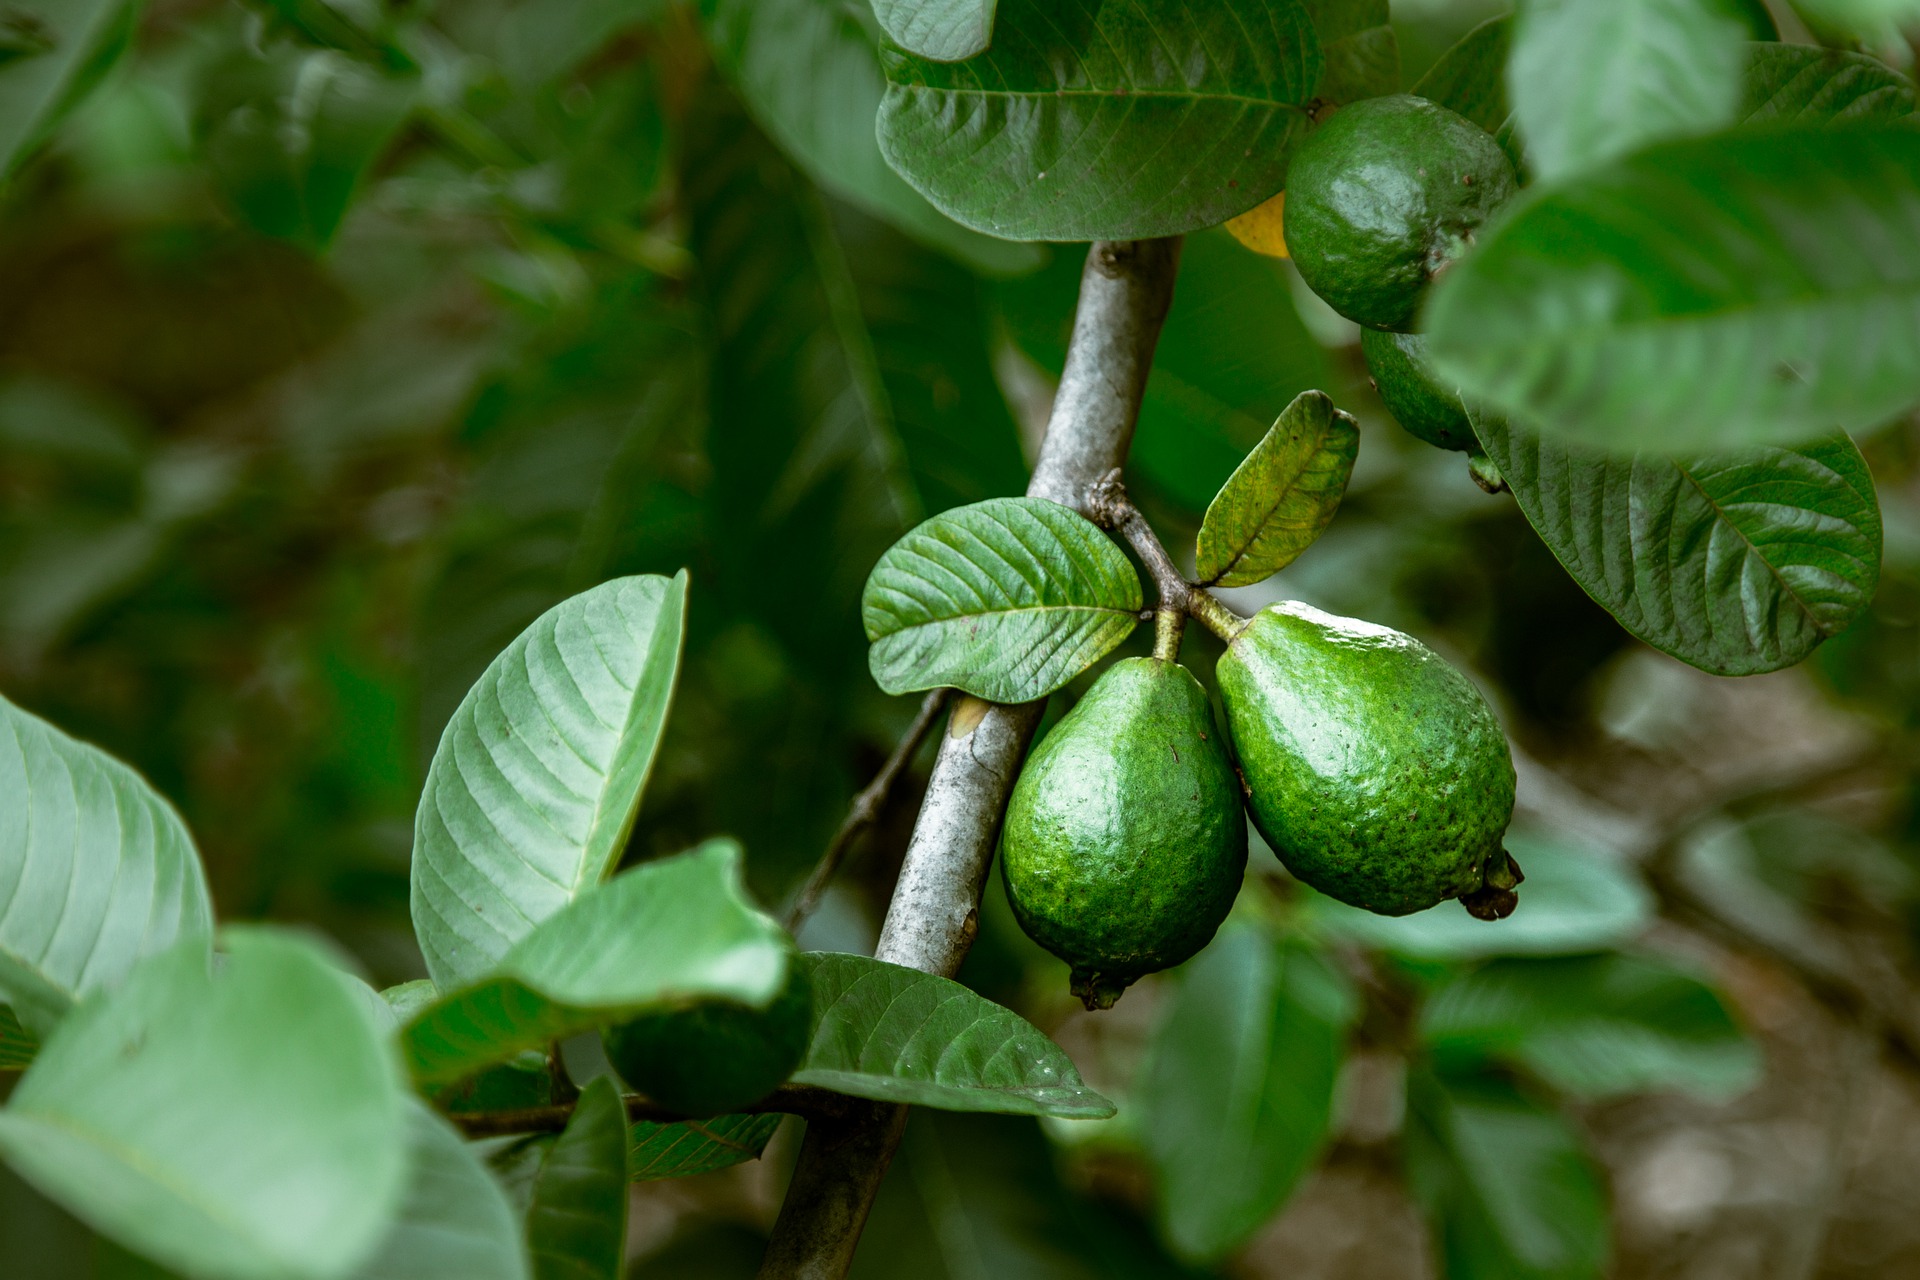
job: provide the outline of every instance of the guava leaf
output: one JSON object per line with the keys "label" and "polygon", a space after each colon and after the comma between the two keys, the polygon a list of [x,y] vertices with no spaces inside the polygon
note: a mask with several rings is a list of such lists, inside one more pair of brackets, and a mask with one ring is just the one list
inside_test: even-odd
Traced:
{"label": "guava leaf", "polygon": [[1046,1035],[1011,1011],[948,979],[861,956],[835,953],[806,953],[799,958],[813,985],[814,1025],[809,1049],[792,1081],[853,1096],[958,1111],[1088,1118],[1112,1116],[1114,1105],[1086,1086],[1072,1062]]}
{"label": "guava leaf", "polygon": [[1598,1164],[1568,1120],[1496,1077],[1445,1078],[1417,1070],[1408,1081],[1408,1120],[1404,1140],[1409,1184],[1432,1221],[1446,1275],[1528,1280],[1596,1280],[1605,1273],[1610,1247],[1609,1207]]}
{"label": "guava leaf", "polygon": [[1747,28],[1730,8],[1713,0],[1526,0],[1516,18],[1507,74],[1514,111],[1531,167],[1541,178],[1552,179],[1587,169],[1662,137],[1710,131],[1734,120],[1740,96],[1740,74]]}
{"label": "guava leaf", "polygon": [[6,179],[103,78],[130,44],[142,9],[137,0],[27,0],[0,10],[0,180]]}
{"label": "guava leaf", "polygon": [[1786,124],[1824,124],[1840,122],[1889,122],[1914,114],[1916,88],[1910,79],[1869,56],[1832,49],[1776,43],[1749,44],[1741,118],[1746,123]]}
{"label": "guava leaf", "polygon": [[1509,831],[1505,842],[1527,877],[1520,891],[1521,907],[1495,926],[1473,918],[1455,902],[1445,902],[1428,910],[1401,917],[1383,917],[1317,894],[1309,899],[1312,918],[1331,934],[1365,945],[1421,959],[1460,960],[1501,955],[1554,955],[1587,953],[1613,947],[1639,936],[1653,920],[1652,895],[1631,871],[1607,853],[1519,831]]}
{"label": "guava leaf", "polygon": [[1749,675],[1799,663],[1822,641],[1846,629],[1871,602],[1877,584],[1882,544],[1881,515],[1867,463],[1851,440],[1839,432],[1797,447],[1758,447],[1728,453],[1672,456],[1600,454],[1476,414],[1475,429],[1530,522],[1572,577],[1628,630],[1661,651],[1717,675]]}
{"label": "guava leaf", "polygon": [[241,46],[227,58],[209,62],[195,113],[196,143],[218,190],[244,220],[261,233],[321,250],[331,243],[364,176],[409,116],[420,83],[418,74],[385,71],[338,52],[277,43],[262,54]]}
{"label": "guava leaf", "polygon": [[620,1280],[624,1269],[628,1206],[628,1131],[624,1102],[611,1077],[599,1076],[584,1088],[564,1131],[548,1146],[533,1185],[526,1229],[537,1280]]}
{"label": "guava leaf", "polygon": [[872,0],[874,12],[887,36],[906,51],[934,61],[949,62],[965,60],[987,49],[991,43],[997,0]]}
{"label": "guava leaf", "polygon": [[1212,1260],[1236,1248],[1273,1215],[1318,1153],[1330,1126],[1334,1088],[1344,1053],[1345,1032],[1358,1006],[1341,977],[1311,952],[1281,947],[1259,927],[1230,921],[1205,951],[1185,968],[1171,1008],[1155,1030],[1138,1096],[1141,1137],[1156,1175],[1166,1239],[1185,1256]]}
{"label": "guava leaf", "polygon": [[888,162],[935,205],[966,226],[1009,239],[1074,241],[1165,236],[1218,224],[1271,196],[1283,186],[1291,148],[1307,130],[1306,106],[1321,78],[1324,59],[1310,18],[1299,0],[1219,0],[1203,5],[1154,0],[1131,4],[1007,0],[1000,6],[991,49],[962,63],[941,63],[890,49],[882,57],[889,85],[878,119],[879,142]]}
{"label": "guava leaf", "polygon": [[631,1126],[630,1176],[633,1181],[659,1180],[714,1171],[759,1158],[784,1118],[779,1112],[722,1116],[673,1124],[638,1122]]}
{"label": "guava leaf", "polygon": [[370,1262],[353,1271],[352,1280],[530,1280],[532,1274],[520,1225],[514,1209],[483,1161],[447,1121],[417,1099],[408,1100],[409,1172],[407,1189],[394,1224]]}
{"label": "guava leaf", "polygon": [[22,1026],[9,1006],[0,1005],[0,1070],[20,1070],[30,1065],[39,1048],[39,1039]]}
{"label": "guava leaf", "polygon": [[1688,971],[1652,956],[1613,953],[1552,959],[1499,960],[1451,980],[1437,990],[1423,1009],[1418,1032],[1441,1064],[1492,1059],[1520,1065],[1560,1091],[1586,1100],[1660,1089],[1679,1089],[1712,1100],[1725,1100],[1750,1088],[1760,1077],[1761,1057],[1711,986]]}
{"label": "guava leaf", "polygon": [[0,998],[10,1002],[18,1022],[43,1040],[76,999],[119,982],[142,960],[193,936],[210,946],[212,914],[203,871],[192,839],[176,810],[131,768],[0,697]]}
{"label": "guava leaf", "polygon": [[951,510],[921,523],[885,552],[869,576],[862,602],[872,675],[890,695],[951,685],[994,702],[1017,703],[1042,698],[1087,668],[1126,638],[1137,622],[1143,599],[1139,577],[1121,550],[1092,523],[1068,508],[1040,498],[1001,498]]}
{"label": "guava leaf", "polygon": [[1359,443],[1357,422],[1319,391],[1303,392],[1281,415],[1208,506],[1198,537],[1196,574],[1203,584],[1233,587],[1258,583],[1289,565],[1321,535],[1337,510],[1351,474]]}
{"label": "guava leaf", "polygon": [[1371,97],[1395,94],[1400,88],[1400,62],[1397,37],[1390,21],[1388,0],[1303,0],[1322,50],[1323,70],[1313,96],[1328,104],[1343,105]]}
{"label": "guava leaf", "polygon": [[450,719],[433,758],[416,817],[412,872],[412,919],[430,973],[443,992],[484,976],[534,927],[605,879],[625,847],[668,713],[677,676],[685,614],[687,578],[684,572],[672,580],[654,575],[613,580],[562,602],[536,620],[489,666]]}
{"label": "guava leaf", "polygon": [[223,935],[225,959],[215,972],[204,947],[192,939],[138,966],[116,990],[84,999],[50,1037],[0,1113],[0,1151],[23,1177],[102,1234],[172,1269],[217,1280],[338,1280],[369,1259],[389,1229],[407,1186],[408,1099],[394,1049],[350,979],[327,963],[313,944],[264,929],[228,929]]}
{"label": "guava leaf", "polygon": [[[893,171],[882,154],[875,132],[875,117],[887,92],[877,37],[862,3],[842,5],[813,0],[701,0],[699,7],[716,64],[741,95],[757,123],[816,184],[922,242],[994,275],[1030,270],[1041,261],[1037,249],[996,239],[954,222]],[[901,10],[978,7],[979,0],[885,6]]]}
{"label": "guava leaf", "polygon": [[1920,130],[1884,125],[1826,129],[1800,126],[1662,143],[1527,197],[1437,284],[1424,316],[1435,362],[1468,396],[1574,441],[1601,448],[1678,451],[1805,439],[1833,429],[1866,430],[1920,401],[1920,275]]}
{"label": "guava leaf", "polygon": [[419,1012],[402,1028],[401,1040],[415,1080],[424,1085],[448,1083],[522,1052],[660,1006],[703,998],[719,998],[763,1008],[784,985],[791,947],[784,930],[748,903],[740,879],[741,851],[731,840],[713,840],[686,854],[640,865],[582,895],[534,928],[501,959],[494,971],[463,988],[448,992]]}
{"label": "guava leaf", "polygon": [[1509,15],[1483,21],[1450,47],[1418,81],[1411,92],[1456,112],[1492,134],[1498,134],[1509,125],[1512,113],[1504,70],[1512,47],[1514,19]]}

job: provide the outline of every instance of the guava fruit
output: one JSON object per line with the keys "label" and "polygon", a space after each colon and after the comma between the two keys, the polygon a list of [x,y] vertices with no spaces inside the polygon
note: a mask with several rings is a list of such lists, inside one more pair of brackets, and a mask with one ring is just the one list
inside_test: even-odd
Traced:
{"label": "guava fruit", "polygon": [[1427,356],[1427,342],[1425,336],[1362,328],[1361,345],[1367,367],[1383,403],[1403,429],[1415,437],[1438,448],[1469,454],[1469,468],[1476,482],[1492,493],[1504,487],[1497,468],[1482,448],[1460,396],[1438,379]]}
{"label": "guava fruit", "polygon": [[765,1010],[727,1001],[707,1001],[679,1009],[639,1017],[603,1031],[603,1046],[616,1072],[631,1088],[669,1109],[691,1117],[711,1116],[738,1110],[768,1095],[797,1068],[807,1048],[812,1018],[811,990],[804,974],[795,966],[785,988]]}
{"label": "guava fruit", "polygon": [[1509,200],[1518,187],[1511,162],[1490,134],[1465,118],[1424,98],[1398,95],[1365,100],[1337,110],[1300,144],[1288,167],[1284,239],[1304,281],[1337,312],[1367,327],[1410,332],[1431,279],[1470,245],[1478,228]]}
{"label": "guava fruit", "polygon": [[1016,916],[1027,935],[1072,966],[1072,989],[1089,1008],[1107,1008],[1133,980],[1188,959],[1209,941],[1233,904],[1248,854],[1241,790],[1204,689],[1182,665],[1154,657],[1120,660],[1102,676],[1029,755],[1009,802],[1001,843],[1001,873]]}
{"label": "guava fruit", "polygon": [[1259,612],[1232,639],[1215,669],[1255,824],[1293,875],[1331,897],[1385,915],[1404,915],[1459,897],[1474,914],[1495,919],[1512,910],[1518,874],[1501,846],[1515,801],[1515,773],[1505,735],[1481,694],[1466,677],[1417,640],[1388,628],[1286,601]]}

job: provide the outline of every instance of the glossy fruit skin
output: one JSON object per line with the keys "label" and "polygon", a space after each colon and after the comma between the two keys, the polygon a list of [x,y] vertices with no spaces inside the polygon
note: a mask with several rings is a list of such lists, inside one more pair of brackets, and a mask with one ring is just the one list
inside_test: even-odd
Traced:
{"label": "glossy fruit skin", "polygon": [[768,1095],[798,1067],[807,1047],[812,1017],[811,989],[803,973],[794,966],[787,986],[768,1008],[760,1010],[729,1002],[706,1002],[678,1010],[643,1016],[603,1031],[603,1046],[618,1075],[633,1089],[669,1109],[694,1118],[734,1112]]}
{"label": "glossy fruit skin", "polygon": [[1426,354],[1427,342],[1425,336],[1362,329],[1361,345],[1368,369],[1384,404],[1404,430],[1417,438],[1440,449],[1474,453],[1482,451],[1461,399],[1437,380]]}
{"label": "glossy fruit skin", "polygon": [[1289,167],[1285,219],[1286,246],[1307,284],[1340,314],[1370,327],[1410,333],[1431,278],[1465,250],[1478,230],[1518,189],[1512,164],[1493,137],[1474,123],[1441,106],[1408,94],[1363,100],[1332,113],[1299,147]]}
{"label": "glossy fruit skin", "polygon": [[1417,640],[1391,629],[1286,602],[1262,610],[1233,640],[1215,669],[1256,825],[1293,875],[1326,894],[1383,915],[1404,915],[1477,891],[1507,865],[1501,842],[1515,803],[1515,775],[1506,738],[1486,701],[1467,678]]}
{"label": "glossy fruit skin", "polygon": [[1185,961],[1210,941],[1239,891],[1247,855],[1247,835],[1240,787],[1205,691],[1183,665],[1152,658],[1132,658],[1114,664],[1035,748],[1016,783],[1002,832],[1002,877],[1018,920],[1029,936],[1073,967],[1074,990],[1089,1007],[1108,1007],[1134,979]]}

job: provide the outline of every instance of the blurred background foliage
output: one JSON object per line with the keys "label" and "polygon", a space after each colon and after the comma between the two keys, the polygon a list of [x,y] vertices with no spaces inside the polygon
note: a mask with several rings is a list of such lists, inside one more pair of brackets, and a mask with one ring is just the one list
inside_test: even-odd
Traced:
{"label": "blurred background foliage", "polygon": [[[413,804],[438,731],[482,666],[545,607],[612,575],[692,569],[692,620],[676,713],[630,856],[673,852],[718,831],[743,839],[762,900],[783,903],[916,708],[868,680],[857,595],[877,553],[926,513],[1021,489],[1067,340],[1083,248],[995,243],[946,221],[883,166],[871,133],[880,80],[865,0],[161,0],[67,5],[96,37],[98,84],[23,140],[0,198],[0,690],[135,764],[181,807],[202,846],[221,916],[302,922],[340,941],[381,985],[420,974],[405,906]],[[1477,675],[1503,712],[1521,757],[1523,910],[1497,931],[1454,914],[1386,922],[1311,897],[1259,849],[1236,917],[1203,957],[1093,1019],[1067,1001],[1063,969],[1018,934],[995,883],[966,979],[1051,1028],[1123,1113],[1102,1124],[917,1115],[855,1268],[861,1277],[1920,1275],[1914,940],[1920,919],[1915,733],[1920,730],[1920,432],[1909,422],[1866,442],[1888,521],[1887,568],[1873,614],[1797,671],[1735,683],[1706,678],[1635,643],[1568,579],[1513,506],[1395,428],[1369,389],[1353,329],[1307,295],[1290,268],[1214,231],[1192,235],[1134,447],[1131,483],[1169,544],[1187,543],[1212,492],[1297,391],[1320,386],[1364,424],[1347,505],[1323,541],[1275,582],[1236,593],[1243,608],[1290,596],[1413,631]],[[635,1276],[749,1276],[776,1201],[791,1132],[756,1166],[636,1188]],[[907,786],[802,939],[817,948],[869,948],[919,799]],[[132,1274],[9,1178],[0,1185],[0,1231],[20,1276]],[[1405,0],[1394,8],[1405,84],[1498,3]],[[1218,647],[1195,633],[1189,658],[1205,677]]]}

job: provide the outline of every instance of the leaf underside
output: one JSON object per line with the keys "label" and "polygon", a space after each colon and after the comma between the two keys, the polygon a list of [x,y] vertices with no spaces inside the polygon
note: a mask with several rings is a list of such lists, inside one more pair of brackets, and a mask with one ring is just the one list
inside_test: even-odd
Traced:
{"label": "leaf underside", "polygon": [[1281,415],[1208,506],[1198,537],[1196,573],[1203,584],[1231,587],[1255,584],[1286,567],[1320,536],[1334,516],[1350,478],[1359,443],[1358,424],[1321,392],[1303,392]]}
{"label": "leaf underside", "polygon": [[891,694],[951,686],[995,702],[1018,703],[1046,696],[1106,654],[1132,631],[1142,605],[1141,582],[1122,551],[1092,523],[1067,508],[1040,498],[992,499],[934,516],[906,535],[879,559],[862,596],[870,666],[876,682]]}
{"label": "leaf underside", "polygon": [[931,60],[949,62],[967,59],[985,50],[991,42],[997,0],[873,0],[873,10],[887,36],[907,51]]}
{"label": "leaf underside", "polygon": [[410,1160],[409,1185],[394,1225],[370,1262],[353,1272],[352,1280],[529,1280],[531,1273],[520,1225],[512,1205],[485,1165],[453,1126],[418,1099],[409,1099]]}
{"label": "leaf underside", "polygon": [[1882,535],[1881,517],[1867,463],[1851,440],[1838,433],[1795,448],[1763,447],[1722,454],[1685,456],[1600,454],[1477,416],[1475,428],[1529,521],[1575,580],[1629,631],[1662,651],[1716,675],[1747,675],[1776,670],[1801,661],[1821,642],[1845,629],[1871,602],[1878,580]]}

